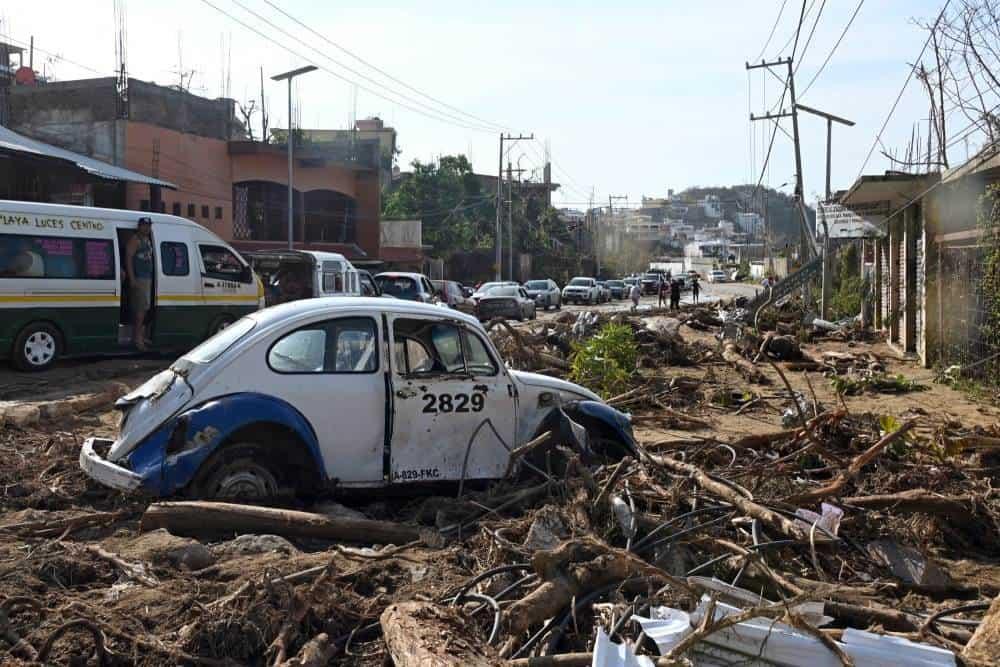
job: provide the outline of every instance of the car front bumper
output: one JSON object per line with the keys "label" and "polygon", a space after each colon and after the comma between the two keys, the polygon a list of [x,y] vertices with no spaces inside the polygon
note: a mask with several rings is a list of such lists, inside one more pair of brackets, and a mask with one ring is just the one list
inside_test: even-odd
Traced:
{"label": "car front bumper", "polygon": [[91,437],[85,440],[81,449],[79,460],[80,467],[89,477],[102,484],[123,491],[134,491],[142,484],[143,479],[139,474],[105,459],[96,452],[95,446],[109,446],[113,442],[107,439]]}

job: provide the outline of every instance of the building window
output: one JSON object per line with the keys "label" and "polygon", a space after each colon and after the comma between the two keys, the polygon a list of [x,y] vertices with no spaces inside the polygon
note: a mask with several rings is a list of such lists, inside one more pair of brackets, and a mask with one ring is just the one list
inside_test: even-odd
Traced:
{"label": "building window", "polygon": [[221,206],[217,206],[216,208],[215,206],[215,216],[214,216],[216,220],[221,220],[223,217],[223,209]]}
{"label": "building window", "polygon": [[201,217],[207,219],[209,218],[209,206],[205,205],[201,205]]}
{"label": "building window", "polygon": [[178,202],[174,202],[172,206],[172,211],[173,215],[178,216],[182,215],[181,214],[182,208],[180,203]]}
{"label": "building window", "polygon": [[148,199],[144,199],[140,201],[140,210],[143,211],[149,211],[150,209],[150,203]]}
{"label": "building window", "polygon": [[187,206],[187,218],[194,218],[196,215],[196,205],[190,202]]}

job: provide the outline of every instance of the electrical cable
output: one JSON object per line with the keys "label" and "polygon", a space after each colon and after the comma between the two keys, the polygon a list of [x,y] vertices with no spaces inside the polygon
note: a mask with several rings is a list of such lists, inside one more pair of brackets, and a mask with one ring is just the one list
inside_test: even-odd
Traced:
{"label": "electrical cable", "polygon": [[442,106],[475,120],[485,125],[493,126],[500,130],[509,130],[505,126],[492,122],[466,112],[459,108],[449,104],[416,88],[397,78],[362,58],[348,49],[338,44],[293,16],[286,11],[269,0],[264,0],[265,3],[292,21],[358,62],[370,68],[390,80]]}
{"label": "electrical cable", "polygon": [[822,0],[821,4],[805,44],[797,60],[793,70],[793,74],[797,73],[798,69],[801,65],[813,37],[826,4],[826,0]]}
{"label": "electrical cable", "polygon": [[471,124],[471,122],[453,114],[433,108],[425,103],[406,95],[393,90],[382,83],[332,58],[319,49],[307,43],[303,40],[283,29],[260,14],[251,9],[239,0],[229,0],[234,4],[275,30],[318,54],[322,57],[365,81],[391,92],[395,95],[407,101],[420,106],[432,112],[452,119],[458,122]]}
{"label": "electrical cable", "polygon": [[689,517],[698,515],[709,512],[722,510],[727,512],[732,508],[728,506],[719,506],[713,505],[697,509],[672,517],[660,524],[650,531],[640,540],[634,546],[635,549],[639,549],[650,539],[660,531],[675,522]]}
{"label": "electrical cable", "polygon": [[847,33],[863,5],[865,0],[859,0],[858,4],[845,27],[823,62],[817,71],[806,85],[799,97],[804,97],[812,85],[820,75],[836,51],[844,37]]}
{"label": "electrical cable", "polygon": [[492,628],[486,643],[491,646],[499,633],[501,620],[501,610],[499,604],[495,598],[483,594],[467,592],[461,598],[457,598],[453,604],[456,606],[464,599],[479,601],[484,602],[493,608],[494,614],[494,620]]}
{"label": "electrical cable", "polygon": [[310,64],[342,81],[356,86],[360,89],[384,100],[439,122],[474,131],[484,132],[492,134],[494,130],[488,128],[470,125],[452,121],[435,114],[429,113],[400,102],[384,94],[364,86],[330,69],[319,64],[268,35],[222,9],[208,0],[201,0],[202,3],[207,5],[219,13],[262,38],[305,62]]}
{"label": "electrical cable", "polygon": [[774,35],[781,18],[784,9],[787,3],[787,0],[783,0],[777,16],[768,36],[768,37],[761,50],[759,55],[753,60],[757,61],[761,60]]}
{"label": "electrical cable", "polygon": [[[890,109],[868,152],[855,180],[860,178],[882,136],[898,105],[911,79],[916,68],[915,65],[911,65],[904,83]],[[930,42],[933,34],[944,15],[949,5],[951,0],[946,0],[944,5],[929,33],[918,56],[913,63],[916,63],[920,61]]]}

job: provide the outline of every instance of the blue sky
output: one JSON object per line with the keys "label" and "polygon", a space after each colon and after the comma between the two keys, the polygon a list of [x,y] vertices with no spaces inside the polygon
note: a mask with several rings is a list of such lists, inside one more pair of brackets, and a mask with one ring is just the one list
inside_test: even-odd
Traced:
{"label": "blue sky", "polygon": [[[534,133],[539,141],[516,144],[508,158],[526,169],[538,168],[547,142],[556,165],[555,178],[566,185],[556,199],[573,203],[585,200],[593,187],[598,203],[611,194],[628,195],[630,202],[695,185],[726,185],[755,180],[771,129],[758,122],[753,142],[748,127],[748,77],[743,63],[758,56],[778,13],[781,0],[620,2],[382,2],[348,3],[299,0],[270,0],[311,28],[416,89],[491,124],[482,131],[434,120],[404,107],[402,93],[450,115],[459,115],[366,68],[284,17],[263,0],[237,0],[293,35],[283,36],[229,0],[209,0],[219,8],[273,36],[297,56],[242,27],[201,0],[127,0],[130,75],[163,84],[177,83],[179,64],[196,71],[192,90],[212,97],[222,94],[223,42],[231,43],[231,96],[241,100],[257,96],[260,65],[268,76],[312,61],[396,100],[390,102],[322,71],[304,76],[296,87],[302,122],[306,127],[346,127],[356,100],[356,117],[378,115],[398,129],[402,164],[457,152],[469,155],[478,171],[495,173],[498,157],[497,124],[515,133]],[[825,71],[799,101],[857,121],[854,128],[834,128],[833,188],[845,188],[853,181],[926,36],[911,19],[933,20],[941,3],[922,0],[867,0]],[[114,27],[111,2],[36,0],[0,8],[0,34],[24,42],[34,34],[36,46],[109,76],[114,70]],[[814,0],[801,37],[800,53],[821,4],[824,8],[795,80],[801,92],[829,51],[858,3],[853,0]],[[823,192],[825,166],[825,122],[805,116],[801,121],[805,186],[810,200]],[[912,81],[882,139],[888,147],[904,147],[914,122],[927,116],[927,101],[916,81]],[[792,142],[778,132],[767,181],[776,187],[794,178]],[[750,77],[751,107],[757,113],[777,102],[781,83],[759,71]],[[789,0],[765,56],[790,55],[780,49],[793,36],[801,1]],[[267,80],[266,91],[274,125],[285,125],[285,88]],[[52,58],[44,66],[60,80],[93,76],[95,72]],[[884,171],[889,162],[876,150],[865,173]],[[326,56],[367,74],[379,87],[343,70]],[[957,146],[952,160],[965,158],[964,147]]]}

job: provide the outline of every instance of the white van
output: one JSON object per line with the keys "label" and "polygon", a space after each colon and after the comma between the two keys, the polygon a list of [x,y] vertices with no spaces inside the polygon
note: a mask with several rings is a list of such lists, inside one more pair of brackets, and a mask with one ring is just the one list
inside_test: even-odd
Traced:
{"label": "white van", "polygon": [[362,288],[358,271],[344,255],[330,252],[301,250],[263,250],[244,253],[264,285],[266,305],[270,306],[306,298],[338,296],[362,296]]}
{"label": "white van", "polygon": [[179,217],[154,213],[0,200],[0,359],[7,358],[20,370],[43,370],[61,356],[123,352],[131,350],[133,337],[124,268],[126,245],[141,218],[151,218],[154,263],[152,305],[146,320],[154,349],[188,349],[248,313],[264,306],[263,287],[245,260],[224,241],[201,225]]}

